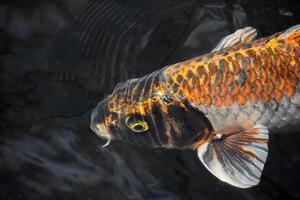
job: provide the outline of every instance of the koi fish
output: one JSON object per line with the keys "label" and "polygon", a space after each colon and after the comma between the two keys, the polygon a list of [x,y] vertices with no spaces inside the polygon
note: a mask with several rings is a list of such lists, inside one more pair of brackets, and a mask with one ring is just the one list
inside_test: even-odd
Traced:
{"label": "koi fish", "polygon": [[268,154],[268,145],[269,133],[275,131],[286,131],[292,127],[299,127],[300,117],[299,109],[300,101],[300,24],[268,37],[256,40],[256,29],[249,27],[239,30],[223,39],[212,52],[205,55],[165,67],[143,77],[117,84],[112,94],[99,103],[92,113],[91,118],[91,129],[101,137],[108,139],[108,144],[112,139],[123,140],[131,143],[155,147],[178,148],[191,148],[197,151],[199,159],[212,174],[222,181],[239,188],[247,188],[257,185],[260,181],[262,173]]}

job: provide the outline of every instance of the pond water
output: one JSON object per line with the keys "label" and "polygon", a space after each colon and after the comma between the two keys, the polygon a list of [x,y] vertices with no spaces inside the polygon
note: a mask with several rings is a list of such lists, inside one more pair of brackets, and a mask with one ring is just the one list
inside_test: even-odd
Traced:
{"label": "pond water", "polygon": [[93,0],[43,1],[34,0],[30,1],[5,1],[0,4],[0,107],[1,124],[0,151],[0,199],[137,199],[159,199],[163,200],[184,199],[300,199],[300,133],[287,134],[281,133],[272,133],[269,144],[269,156],[259,185],[249,189],[238,189],[221,182],[208,172],[199,160],[196,153],[190,150],[155,149],[114,141],[106,148],[100,148],[106,142],[94,134],[89,128],[91,110],[103,97],[111,92],[116,83],[135,77],[141,76],[169,64],[180,61],[209,52],[223,36],[227,35],[242,27],[249,26],[257,28],[259,37],[266,36],[300,23],[300,5],[296,0],[272,1],[247,0],[225,1],[167,0],[163,1],[129,0]]}

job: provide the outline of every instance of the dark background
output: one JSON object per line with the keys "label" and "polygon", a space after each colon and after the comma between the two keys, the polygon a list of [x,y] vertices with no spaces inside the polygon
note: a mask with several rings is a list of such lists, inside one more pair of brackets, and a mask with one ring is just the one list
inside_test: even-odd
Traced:
{"label": "dark background", "polygon": [[242,27],[251,26],[257,28],[259,37],[266,36],[300,23],[300,3],[296,0],[267,1],[255,0],[229,0],[225,1],[191,0],[41,0],[22,1],[2,0],[0,4],[0,141],[0,199],[30,199],[158,199],[162,200],[185,199],[238,199],[300,199],[300,133],[287,134],[283,133],[272,133],[269,144],[269,156],[260,184],[250,189],[237,189],[219,181],[204,168],[198,159],[196,153],[190,150],[151,149],[115,141],[105,149],[100,148],[105,142],[89,130],[90,111],[102,97],[111,92],[116,83],[131,78],[141,76],[165,65],[180,61],[209,52],[222,37]]}

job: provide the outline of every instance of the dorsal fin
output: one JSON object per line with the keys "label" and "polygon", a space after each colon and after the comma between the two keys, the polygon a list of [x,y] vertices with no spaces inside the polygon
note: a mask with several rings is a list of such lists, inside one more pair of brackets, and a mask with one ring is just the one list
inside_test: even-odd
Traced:
{"label": "dorsal fin", "polygon": [[251,27],[244,27],[246,28],[239,29],[233,33],[229,35],[224,37],[218,44],[211,52],[219,51],[219,50],[231,47],[238,44],[243,43],[247,43],[253,41],[255,38],[256,40],[257,33],[256,29]]}

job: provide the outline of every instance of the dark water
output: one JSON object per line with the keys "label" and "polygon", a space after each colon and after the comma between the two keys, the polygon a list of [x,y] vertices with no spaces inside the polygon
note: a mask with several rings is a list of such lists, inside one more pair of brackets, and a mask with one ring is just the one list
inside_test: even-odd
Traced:
{"label": "dark water", "polygon": [[296,0],[270,1],[248,0],[208,1],[184,0],[151,0],[74,0],[58,1],[36,0],[28,1],[0,1],[0,115],[1,119],[0,156],[0,199],[153,199],[167,200],[180,199],[281,199],[300,199],[300,133],[288,134],[280,133],[271,135],[269,146],[270,152],[261,183],[252,189],[238,189],[220,182],[207,171],[199,161],[195,152],[188,150],[151,149],[113,141],[105,150],[100,148],[105,142],[89,130],[90,111],[103,96],[111,92],[116,83],[148,73],[162,66],[209,52],[223,36],[245,26],[252,26],[258,29],[259,37],[266,36],[300,23],[300,3]]}

